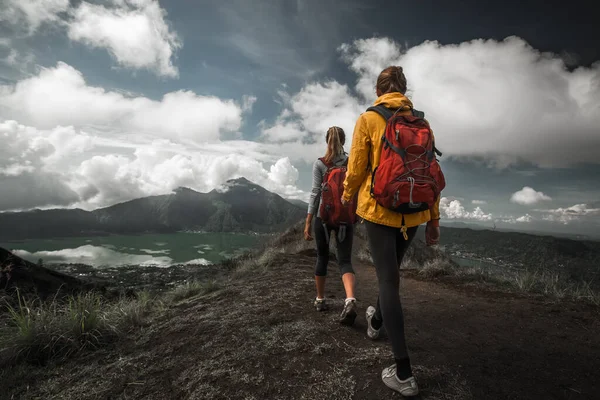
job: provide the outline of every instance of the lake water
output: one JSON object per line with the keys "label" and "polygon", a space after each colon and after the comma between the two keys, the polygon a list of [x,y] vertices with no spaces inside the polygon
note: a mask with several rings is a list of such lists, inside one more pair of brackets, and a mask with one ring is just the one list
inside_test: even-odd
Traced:
{"label": "lake water", "polygon": [[43,239],[3,243],[0,246],[13,251],[17,255],[32,262],[36,262],[41,258],[44,263],[78,263],[90,265],[95,267],[129,265],[145,265],[168,266],[178,264],[206,264],[215,263],[253,248],[264,240],[264,236],[226,233],[176,233],[172,234],[121,235],[96,237]]}

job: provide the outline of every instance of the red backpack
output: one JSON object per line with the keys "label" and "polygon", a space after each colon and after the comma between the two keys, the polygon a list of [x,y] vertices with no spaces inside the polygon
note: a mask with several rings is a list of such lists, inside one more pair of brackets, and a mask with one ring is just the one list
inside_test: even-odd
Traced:
{"label": "red backpack", "polygon": [[382,140],[382,148],[379,164],[372,173],[371,194],[381,206],[403,214],[410,214],[432,209],[439,195],[446,185],[445,178],[435,154],[442,156],[441,152],[436,149],[432,132],[428,123],[424,118],[424,113],[413,109],[411,115],[401,115],[383,106],[375,106],[366,110],[378,112],[386,121],[386,127]]}
{"label": "red backpack", "polygon": [[340,166],[338,166],[326,163],[324,158],[319,158],[328,168],[323,180],[321,187],[321,193],[320,216],[324,224],[331,228],[336,228],[342,225],[351,225],[356,223],[357,218],[356,213],[357,206],[356,195],[347,206],[342,205],[341,200],[344,189],[343,185],[346,175],[348,159]]}

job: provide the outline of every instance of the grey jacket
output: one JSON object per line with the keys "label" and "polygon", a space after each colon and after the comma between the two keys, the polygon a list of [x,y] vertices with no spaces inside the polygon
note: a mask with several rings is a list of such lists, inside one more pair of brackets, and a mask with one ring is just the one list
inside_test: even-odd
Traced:
{"label": "grey jacket", "polygon": [[[321,185],[323,181],[325,174],[327,171],[327,167],[321,160],[317,159],[313,165],[313,169],[312,173],[313,177],[312,188],[309,201],[308,210],[308,214],[315,214],[315,210],[317,213],[317,217],[320,218],[320,209]],[[333,164],[336,165],[341,165],[347,160],[348,156],[344,154],[334,159]]]}

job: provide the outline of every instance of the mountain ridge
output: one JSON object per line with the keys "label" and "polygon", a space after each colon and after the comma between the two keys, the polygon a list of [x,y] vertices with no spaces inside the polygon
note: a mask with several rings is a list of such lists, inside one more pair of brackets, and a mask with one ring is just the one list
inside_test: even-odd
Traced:
{"label": "mountain ridge", "polygon": [[209,192],[204,193],[185,187],[178,187],[168,194],[149,196],[123,202],[91,211],[79,209],[66,209],[34,210],[22,212],[0,213],[0,226],[9,228],[0,230],[0,240],[17,240],[43,238],[89,236],[105,234],[169,233],[184,230],[191,230],[211,232],[248,232],[271,233],[281,230],[301,219],[305,215],[305,210],[245,178],[239,178],[230,180]]}

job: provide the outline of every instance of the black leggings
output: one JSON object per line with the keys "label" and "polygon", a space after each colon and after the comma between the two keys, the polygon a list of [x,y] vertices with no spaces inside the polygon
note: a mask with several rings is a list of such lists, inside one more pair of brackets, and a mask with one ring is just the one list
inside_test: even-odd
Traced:
{"label": "black leggings", "polygon": [[315,276],[326,276],[329,259],[329,244],[327,240],[328,235],[331,241],[335,238],[337,245],[337,257],[342,276],[346,273],[354,273],[351,260],[353,237],[353,226],[349,224],[346,228],[346,233],[342,242],[337,238],[338,230],[330,229],[325,228],[321,219],[317,217],[314,221],[314,233],[317,249],[317,260],[315,270]]}
{"label": "black leggings", "polygon": [[365,220],[371,254],[376,270],[378,280],[379,290],[375,318],[382,320],[391,342],[394,355],[396,359],[408,359],[408,353],[405,338],[403,312],[399,292],[399,285],[400,275],[399,268],[405,253],[416,234],[418,227],[407,228],[408,240],[405,240],[400,229],[373,223]]}

